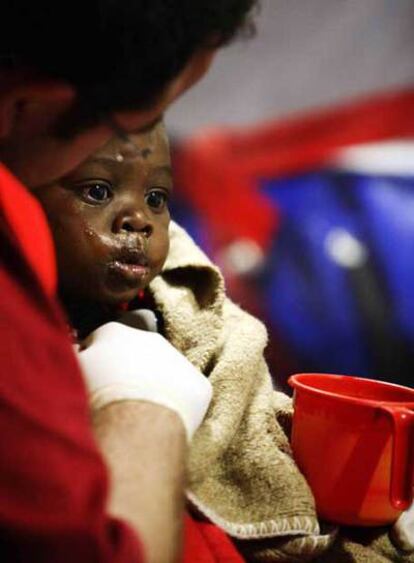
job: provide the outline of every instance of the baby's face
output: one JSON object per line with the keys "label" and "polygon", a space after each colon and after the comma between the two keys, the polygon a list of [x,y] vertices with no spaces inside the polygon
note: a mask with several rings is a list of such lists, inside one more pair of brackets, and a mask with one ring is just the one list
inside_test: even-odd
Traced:
{"label": "baby's face", "polygon": [[63,295],[72,299],[101,304],[114,305],[132,300],[161,270],[168,253],[169,244],[168,229],[170,218],[168,203],[172,189],[172,181],[168,143],[163,124],[158,124],[152,131],[131,136],[132,143],[115,138],[84,162],[74,171],[54,185],[40,188],[35,193],[47,213],[54,237],[57,253],[60,289]]}

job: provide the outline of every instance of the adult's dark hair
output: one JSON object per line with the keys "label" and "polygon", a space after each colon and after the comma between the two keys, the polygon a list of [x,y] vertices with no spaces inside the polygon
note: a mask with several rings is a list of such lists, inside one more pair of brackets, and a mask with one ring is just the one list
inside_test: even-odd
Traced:
{"label": "adult's dark hair", "polygon": [[194,52],[201,48],[226,44],[238,31],[250,25],[249,17],[256,0],[85,0],[78,2],[71,0],[8,0],[2,6],[0,41],[0,65],[12,65],[18,68],[26,68],[47,77],[61,79],[76,86],[85,114],[91,118],[121,109],[144,108],[150,104],[166,83],[179,73]]}

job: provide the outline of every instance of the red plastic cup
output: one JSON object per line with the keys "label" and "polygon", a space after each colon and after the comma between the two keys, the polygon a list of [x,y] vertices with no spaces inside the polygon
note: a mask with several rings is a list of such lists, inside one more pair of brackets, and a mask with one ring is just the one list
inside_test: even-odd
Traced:
{"label": "red plastic cup", "polygon": [[294,412],[292,432],[292,447],[296,462],[306,477],[315,497],[318,514],[323,519],[340,524],[364,526],[386,525],[395,521],[401,512],[411,505],[413,498],[414,472],[414,389],[378,381],[348,376],[325,374],[298,374],[290,377],[289,383],[294,389]]}

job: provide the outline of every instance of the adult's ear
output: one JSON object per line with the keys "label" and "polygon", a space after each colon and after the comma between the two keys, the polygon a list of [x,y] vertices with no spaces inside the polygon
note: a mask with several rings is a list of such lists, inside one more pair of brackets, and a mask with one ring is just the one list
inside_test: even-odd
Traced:
{"label": "adult's ear", "polygon": [[213,48],[209,49],[205,48],[195,52],[188,62],[185,68],[176,80],[174,84],[174,89],[175,91],[173,97],[174,99],[180,95],[181,93],[190,88],[202,78],[208,71],[218,50]]}
{"label": "adult's ear", "polygon": [[56,81],[48,80],[26,80],[22,77],[20,81],[13,80],[7,81],[0,90],[0,139],[6,139],[20,121],[26,121],[28,125],[34,121],[39,125],[43,122],[52,121],[59,115],[72,105],[76,95],[75,88],[67,84]]}

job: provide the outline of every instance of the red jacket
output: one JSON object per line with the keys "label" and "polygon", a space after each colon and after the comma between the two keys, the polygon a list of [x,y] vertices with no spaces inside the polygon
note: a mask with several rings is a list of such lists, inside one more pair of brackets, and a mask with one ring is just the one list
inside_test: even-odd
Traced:
{"label": "red jacket", "polygon": [[[126,524],[108,516],[105,511],[108,485],[106,471],[91,432],[86,394],[82,378],[70,345],[63,316],[55,301],[56,275],[54,252],[49,230],[40,206],[12,175],[0,164],[0,425],[2,436],[0,443],[0,536],[2,561],[66,563],[128,563],[142,561],[143,557],[139,541]],[[242,561],[225,535],[209,523],[199,524],[187,518],[185,529],[185,563],[211,563],[218,561],[229,563]]]}

